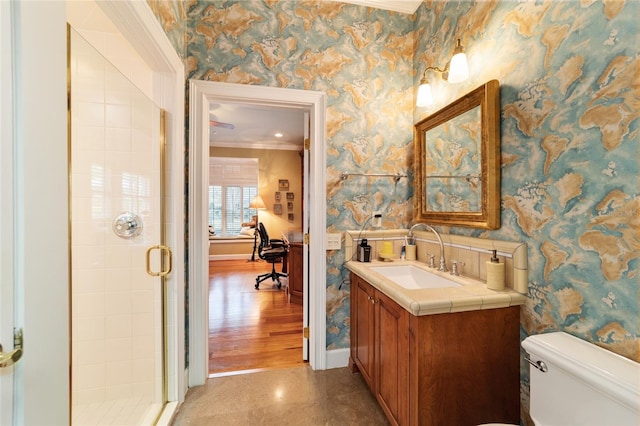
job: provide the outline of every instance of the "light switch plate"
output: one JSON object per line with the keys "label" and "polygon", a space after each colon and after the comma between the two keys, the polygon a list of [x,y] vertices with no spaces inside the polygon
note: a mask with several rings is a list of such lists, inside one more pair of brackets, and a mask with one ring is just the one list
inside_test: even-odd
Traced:
{"label": "light switch plate", "polygon": [[326,236],[326,249],[329,250],[337,250],[341,249],[341,244],[342,234],[340,233],[327,233]]}

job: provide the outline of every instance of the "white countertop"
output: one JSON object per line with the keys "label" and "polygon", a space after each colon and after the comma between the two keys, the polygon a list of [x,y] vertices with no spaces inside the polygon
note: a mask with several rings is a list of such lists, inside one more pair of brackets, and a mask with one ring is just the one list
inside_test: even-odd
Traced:
{"label": "white countertop", "polygon": [[[446,272],[439,272],[433,269],[429,269],[423,262],[415,261],[396,260],[389,262],[375,260],[369,263],[354,261],[348,261],[345,265],[348,269],[364,279],[374,287],[389,297],[409,312],[415,316],[501,308],[522,305],[526,302],[527,297],[508,287],[501,291],[489,290],[484,282],[461,276],[453,276]],[[405,289],[371,269],[372,267],[391,266],[398,266],[401,265],[412,265],[424,269],[429,272],[462,284],[462,287],[456,287],[421,289]]]}

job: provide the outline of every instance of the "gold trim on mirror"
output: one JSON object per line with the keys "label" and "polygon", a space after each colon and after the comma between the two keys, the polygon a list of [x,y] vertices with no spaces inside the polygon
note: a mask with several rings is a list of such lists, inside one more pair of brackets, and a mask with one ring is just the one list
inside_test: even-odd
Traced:
{"label": "gold trim on mirror", "polygon": [[491,80],[419,122],[415,126],[415,218],[417,222],[489,229],[498,229],[500,225],[500,88],[498,80]]}

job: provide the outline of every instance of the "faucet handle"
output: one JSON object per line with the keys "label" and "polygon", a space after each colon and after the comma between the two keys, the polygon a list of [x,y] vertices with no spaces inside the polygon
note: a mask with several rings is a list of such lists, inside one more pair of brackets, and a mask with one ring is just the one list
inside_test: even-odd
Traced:
{"label": "faucet handle", "polygon": [[451,262],[451,270],[450,274],[455,276],[459,276],[460,275],[460,271],[459,266],[461,267],[464,266],[465,263],[461,261],[453,260]]}
{"label": "faucet handle", "polygon": [[435,255],[428,252],[426,254],[429,260],[428,264],[429,268],[435,268]]}

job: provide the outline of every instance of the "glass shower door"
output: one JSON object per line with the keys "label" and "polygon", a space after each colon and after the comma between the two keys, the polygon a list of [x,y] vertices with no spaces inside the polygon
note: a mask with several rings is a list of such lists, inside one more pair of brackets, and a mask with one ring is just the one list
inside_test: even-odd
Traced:
{"label": "glass shower door", "polygon": [[164,380],[163,303],[162,278],[147,271],[159,271],[162,266],[157,251],[148,249],[161,243],[162,229],[160,109],[75,31],[70,28],[70,135],[71,244],[72,424],[100,424],[137,425],[154,423],[165,402]]}

